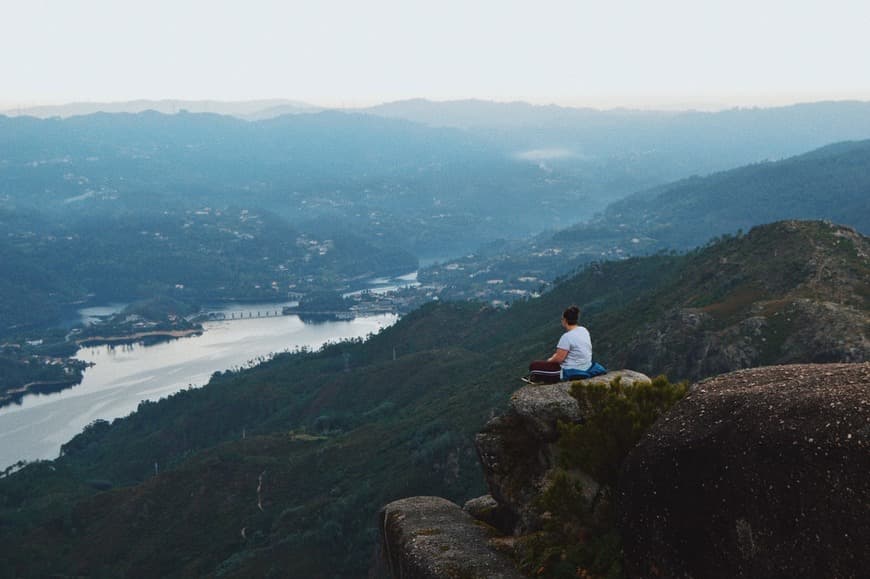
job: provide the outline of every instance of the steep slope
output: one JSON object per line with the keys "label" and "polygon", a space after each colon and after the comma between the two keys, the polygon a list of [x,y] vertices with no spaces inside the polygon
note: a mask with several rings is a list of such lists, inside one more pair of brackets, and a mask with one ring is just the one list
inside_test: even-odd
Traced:
{"label": "steep slope", "polygon": [[[870,356],[870,257],[868,239],[853,230],[820,222],[789,222],[754,228],[749,234],[720,242],[682,258],[671,279],[616,314],[604,314],[613,326],[605,339],[615,362],[648,372],[662,372],[675,377],[696,379],[744,367],[799,362],[864,361]],[[645,318],[655,320],[640,328],[635,320]]]}
{"label": "steep slope", "polygon": [[[375,547],[374,517],[379,506],[408,495],[440,495],[459,503],[484,491],[471,437],[504,404],[530,359],[549,354],[559,334],[559,314],[567,303],[578,302],[594,340],[596,357],[613,369],[627,364],[650,375],[667,370],[672,378],[695,377],[752,364],[818,360],[818,343],[832,342],[824,355],[831,360],[866,360],[870,293],[870,241],[852,230],[819,222],[785,222],[757,228],[745,236],[725,239],[684,256],[666,255],[595,265],[540,298],[501,311],[474,304],[430,304],[365,343],[336,344],[319,352],[280,356],[249,370],[215,375],[206,388],[186,391],[158,403],[143,403],[136,414],[111,424],[96,423],[64,447],[65,456],[55,462],[35,464],[0,481],[0,573],[155,576],[361,576]],[[742,356],[726,356],[711,348],[694,347],[699,340],[746,344]],[[830,308],[833,317],[816,322],[790,312],[800,306],[816,313]],[[683,312],[698,316],[698,325],[685,325]]]}

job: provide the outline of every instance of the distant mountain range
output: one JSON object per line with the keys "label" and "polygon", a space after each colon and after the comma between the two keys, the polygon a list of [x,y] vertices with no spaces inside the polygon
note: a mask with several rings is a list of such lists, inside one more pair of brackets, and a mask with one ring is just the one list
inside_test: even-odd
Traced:
{"label": "distant mountain range", "polygon": [[[717,112],[574,108],[551,105],[542,106],[521,102],[504,103],[481,100],[435,101],[412,99],[344,112],[404,120],[433,127],[462,129],[501,151],[579,177],[579,184],[597,195],[613,196],[696,174],[704,174],[763,160],[777,160],[839,141],[870,139],[870,101],[829,101],[768,108],[736,108]],[[5,115],[29,115],[43,118],[106,113],[137,113],[151,110],[173,115],[182,111],[228,115],[251,121],[264,120],[280,116],[316,113],[328,109],[296,101],[275,99],[236,102],[165,100],[144,100],[114,103],[84,103],[11,109]]]}
{"label": "distant mountain range", "polygon": [[260,120],[286,114],[314,113],[324,110],[324,108],[297,101],[282,99],[270,99],[242,101],[193,100],[165,99],[161,100],[140,99],[131,101],[111,102],[81,102],[56,105],[46,105],[10,108],[0,113],[9,116],[28,116],[43,118],[80,116],[98,113],[138,113],[148,111],[154,111],[166,114],[176,114],[184,111],[192,113],[208,113],[233,116],[248,120]]}
{"label": "distant mountain range", "polygon": [[351,229],[382,244],[399,245],[420,255],[441,255],[465,251],[503,234],[526,235],[537,230],[540,216],[530,215],[532,207],[550,219],[560,220],[559,204],[564,198],[597,207],[593,194],[581,191],[563,176],[509,156],[464,131],[428,127],[407,121],[331,111],[314,114],[290,115],[254,122],[214,114],[182,113],[171,116],[151,111],[140,113],[97,114],[67,118],[0,117],[0,207],[49,213],[69,220],[79,215],[114,214],[132,211],[239,207],[272,211],[298,226],[324,233]]}
{"label": "distant mountain range", "polygon": [[[498,103],[476,100],[441,102],[412,100],[390,103],[367,109],[369,113],[408,120],[432,126],[462,128],[527,158],[574,175],[581,181],[600,170],[609,173],[609,193],[611,201],[615,192],[626,194],[652,185],[651,176],[660,184],[693,175],[702,175],[764,160],[776,160],[795,155],[838,141],[870,139],[870,102],[852,101],[820,102],[768,108],[738,108],[716,112],[680,111],[602,110],[530,105],[522,102]],[[637,179],[638,173],[646,177],[646,185]]]}
{"label": "distant mountain range", "polygon": [[683,138],[692,133],[746,135],[746,145],[768,139],[772,130],[776,130],[782,139],[799,135],[827,142],[835,135],[850,130],[857,135],[866,134],[869,101],[824,101],[775,107],[741,107],[712,112],[691,110],[663,111],[659,110],[578,108],[553,105],[535,105],[524,102],[497,102],[481,100],[432,101],[424,99],[412,99],[387,103],[358,110],[364,113],[407,120],[433,126],[469,129],[523,129],[556,130],[563,136],[573,135],[579,142],[595,142],[604,138],[606,132],[610,132],[611,145],[615,147],[632,131],[636,143],[650,142],[669,130]]}
{"label": "distant mountain range", "polygon": [[795,155],[833,142],[870,137],[870,102],[829,102],[768,109],[742,109],[712,113],[681,112],[609,111],[477,101],[439,103],[420,101],[393,103],[355,113],[328,111],[312,114],[305,104],[288,102],[200,103],[141,101],[137,106],[163,105],[169,110],[225,106],[251,119],[291,110],[305,112],[250,122],[219,114],[101,113],[66,118],[0,117],[0,205],[87,212],[184,204],[190,207],[241,203],[275,212],[295,223],[329,221],[387,242],[402,244],[419,255],[439,257],[463,252],[499,238],[518,238],[583,221],[623,196],[688,177]]}
{"label": "distant mountain range", "polygon": [[0,576],[225,576],[360,577],[366,574],[376,541],[375,514],[381,505],[407,495],[440,495],[459,502],[485,492],[471,438],[519,385],[528,361],[551,353],[560,333],[559,314],[570,303],[580,304],[583,322],[592,333],[596,358],[614,370],[626,365],[651,375],[666,372],[673,378],[696,378],[748,366],[794,362],[866,360],[870,354],[867,330],[870,325],[870,241],[853,230],[824,223],[787,221],[765,226],[684,255],[662,255],[601,264],[565,281],[539,299],[526,301],[504,311],[472,303],[429,304],[362,344],[334,344],[319,352],[279,356],[252,369],[215,375],[207,387],[182,392],[156,403],[143,403],[135,414],[112,423],[96,422],[64,447],[64,455],[56,461],[37,463],[0,480]]}

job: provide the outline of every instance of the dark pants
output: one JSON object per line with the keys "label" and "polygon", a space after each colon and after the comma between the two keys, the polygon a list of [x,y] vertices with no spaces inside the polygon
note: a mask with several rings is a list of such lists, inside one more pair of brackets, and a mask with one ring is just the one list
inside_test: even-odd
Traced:
{"label": "dark pants", "polygon": [[551,362],[543,360],[538,360],[530,363],[529,368],[529,376],[532,381],[544,383],[554,383],[561,381],[561,365],[556,362]]}

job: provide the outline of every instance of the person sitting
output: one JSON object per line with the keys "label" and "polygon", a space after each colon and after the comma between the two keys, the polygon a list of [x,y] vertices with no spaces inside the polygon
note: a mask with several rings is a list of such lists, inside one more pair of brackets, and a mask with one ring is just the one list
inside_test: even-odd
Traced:
{"label": "person sitting", "polygon": [[531,384],[553,383],[563,380],[571,380],[587,378],[607,373],[607,369],[599,363],[592,360],[592,348],[590,334],[586,328],[578,325],[580,311],[577,306],[571,306],[564,311],[561,320],[562,327],[565,331],[557,344],[556,351],[548,360],[537,360],[530,363],[528,376],[522,377],[524,381]]}
{"label": "person sitting", "polygon": [[546,361],[559,363],[561,367],[562,380],[567,380],[573,377],[588,377],[587,371],[593,366],[591,335],[585,327],[579,325],[580,309],[573,304],[564,311],[561,320],[562,327],[566,330],[557,344],[555,353]]}

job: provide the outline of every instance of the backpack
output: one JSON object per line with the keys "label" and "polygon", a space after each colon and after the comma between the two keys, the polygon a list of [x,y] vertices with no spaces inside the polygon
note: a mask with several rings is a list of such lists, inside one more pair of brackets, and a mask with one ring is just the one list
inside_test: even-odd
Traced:
{"label": "backpack", "polygon": [[576,380],[588,378],[601,375],[607,373],[608,371],[604,366],[597,362],[593,362],[587,370],[567,370],[571,374],[565,377],[569,380]]}

